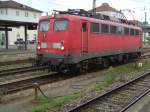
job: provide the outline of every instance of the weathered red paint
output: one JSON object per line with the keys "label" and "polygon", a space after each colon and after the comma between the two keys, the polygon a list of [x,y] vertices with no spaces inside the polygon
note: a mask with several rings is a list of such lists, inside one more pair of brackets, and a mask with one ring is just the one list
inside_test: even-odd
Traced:
{"label": "weathered red paint", "polygon": [[[42,17],[40,20],[40,21],[45,20],[49,20],[50,22],[50,27],[48,31],[49,32],[38,32],[38,43],[40,46],[42,42],[48,43],[47,44],[47,48],[45,48],[37,49],[37,54],[81,54],[83,45],[83,41],[86,42],[87,42],[87,52],[90,53],[101,52],[116,51],[116,52],[120,50],[139,49],[142,47],[142,32],[140,28],[136,26],[118,23],[116,22],[105,20],[100,20],[92,18],[85,17],[73,15],[69,15],[68,14],[64,15],[61,15],[53,17]],[[90,22],[105,23],[109,24],[110,25],[124,26],[125,27],[132,28],[140,30],[140,35],[136,36],[122,35],[102,34],[95,34],[90,32]],[[66,31],[59,32],[55,32],[54,29],[54,21],[59,19],[64,20],[64,19],[68,21],[68,27]],[[65,48],[64,50],[53,48],[52,49],[52,44],[55,43],[61,43],[59,42],[63,42]],[[81,30],[82,26],[82,22],[87,22],[87,30],[86,34],[82,34]],[[83,38],[81,37],[85,36],[87,37],[86,40],[82,40]]]}

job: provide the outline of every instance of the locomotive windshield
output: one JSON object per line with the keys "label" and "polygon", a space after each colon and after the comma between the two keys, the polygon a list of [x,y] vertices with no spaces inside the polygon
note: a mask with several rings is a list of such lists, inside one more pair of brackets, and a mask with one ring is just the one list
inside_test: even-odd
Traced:
{"label": "locomotive windshield", "polygon": [[54,30],[59,32],[60,31],[65,31],[66,30],[68,25],[68,21],[66,20],[56,20],[54,23]]}
{"label": "locomotive windshield", "polygon": [[43,20],[45,21],[41,21],[39,24],[39,31],[43,32],[47,32],[49,28],[49,24],[50,24],[49,20]]}

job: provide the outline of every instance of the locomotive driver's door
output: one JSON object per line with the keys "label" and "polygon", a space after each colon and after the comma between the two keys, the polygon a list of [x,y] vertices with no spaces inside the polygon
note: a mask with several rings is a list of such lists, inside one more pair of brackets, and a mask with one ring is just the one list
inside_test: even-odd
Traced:
{"label": "locomotive driver's door", "polygon": [[88,51],[88,30],[87,25],[88,25],[86,21],[82,21],[82,23],[81,28],[82,26],[81,31],[81,47],[82,53],[87,53]]}

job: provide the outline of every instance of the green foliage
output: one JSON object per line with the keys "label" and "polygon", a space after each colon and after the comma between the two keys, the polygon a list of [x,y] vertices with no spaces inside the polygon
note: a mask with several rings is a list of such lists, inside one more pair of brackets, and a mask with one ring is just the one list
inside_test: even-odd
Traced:
{"label": "green foliage", "polygon": [[32,112],[46,112],[49,110],[47,109],[55,108],[59,108],[63,106],[67,103],[86,94],[87,94],[87,92],[97,91],[101,91],[102,90],[106,87],[110,86],[112,84],[117,81],[123,81],[126,76],[126,74],[130,74],[135,73],[142,71],[144,71],[146,69],[150,68],[150,61],[148,60],[144,60],[140,61],[140,63],[144,64],[143,65],[142,67],[136,67],[136,65],[135,64],[139,62],[133,63],[127,64],[116,67],[111,67],[107,70],[105,74],[106,74],[106,76],[103,82],[96,83],[94,86],[90,87],[88,91],[85,90],[81,92],[75,93],[71,95],[59,97],[53,98],[47,100],[43,100],[41,101],[41,105],[37,107],[34,108]]}
{"label": "green foliage", "polygon": [[[132,63],[123,65],[116,67],[115,68],[111,67],[107,70],[105,74],[106,74],[106,76],[104,80],[104,82],[97,83],[94,87],[94,88],[91,89],[91,91],[99,91],[105,88],[106,87],[107,87],[117,81],[124,81],[126,76],[126,74],[136,73],[141,71],[145,71],[143,70],[150,68],[150,61],[148,60],[143,60],[139,62],[143,64],[143,66],[141,67],[135,67],[135,63]],[[137,63],[139,63],[138,61]]]}
{"label": "green foliage", "polygon": [[51,98],[47,100],[42,100],[41,103],[43,103],[39,106],[34,108],[32,112],[46,112],[49,110],[47,109],[54,108],[59,108],[63,106],[68,102],[69,102],[74,99],[80,96],[80,93],[74,93],[74,94],[67,96],[58,97],[54,98]]}
{"label": "green foliage", "polygon": [[98,91],[102,90],[106,87],[107,87],[113,83],[114,83],[114,82],[116,79],[117,78],[116,75],[112,74],[109,74],[105,77],[104,82],[97,83],[93,89],[91,90],[94,91]]}

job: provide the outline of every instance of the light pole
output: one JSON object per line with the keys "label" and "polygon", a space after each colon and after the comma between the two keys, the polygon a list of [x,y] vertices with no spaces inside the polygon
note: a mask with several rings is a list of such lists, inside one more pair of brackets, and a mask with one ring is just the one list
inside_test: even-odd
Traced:
{"label": "light pole", "polygon": [[144,7],[145,19],[144,24],[147,24],[147,15],[146,8]]}
{"label": "light pole", "polygon": [[93,16],[96,12],[96,0],[93,0],[93,7],[92,5],[93,12],[92,10]]}

